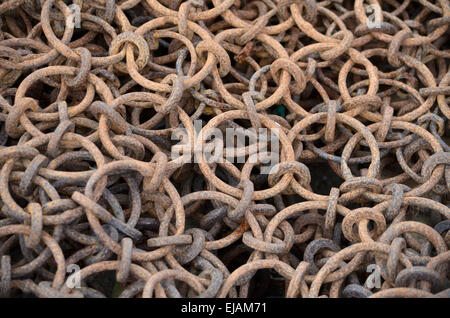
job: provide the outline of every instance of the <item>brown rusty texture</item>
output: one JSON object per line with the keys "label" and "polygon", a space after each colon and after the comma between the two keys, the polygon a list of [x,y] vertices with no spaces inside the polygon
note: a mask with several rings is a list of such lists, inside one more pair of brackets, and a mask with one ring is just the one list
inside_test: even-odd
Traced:
{"label": "brown rusty texture", "polygon": [[[450,297],[449,271],[450,255],[450,138],[450,66],[450,1],[444,0],[4,0],[0,5],[0,297],[255,297],[446,297]],[[194,123],[198,119],[204,128],[278,128],[280,164],[273,174],[260,174],[260,162],[249,161],[252,154],[248,147],[235,148],[245,159],[242,163],[194,161],[193,154],[184,161],[172,157],[174,130],[184,128],[189,135],[188,149],[206,141],[197,137]]]}

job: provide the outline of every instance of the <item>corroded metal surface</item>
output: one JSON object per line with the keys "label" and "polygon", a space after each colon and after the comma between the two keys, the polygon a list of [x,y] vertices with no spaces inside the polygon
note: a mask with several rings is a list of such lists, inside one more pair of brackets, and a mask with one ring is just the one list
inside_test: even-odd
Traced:
{"label": "corroded metal surface", "polygon": [[[448,0],[355,0],[188,0],[4,0],[0,5],[0,296],[5,297],[243,297],[255,296],[316,297],[449,297],[450,229],[449,66],[450,4]],[[255,161],[249,145],[234,148],[243,162],[209,163],[191,149],[211,145],[194,125],[200,120],[201,129],[277,129],[279,163],[270,175],[261,173],[262,157]],[[172,136],[179,128],[187,132],[188,142],[181,159],[172,157],[175,144]]]}

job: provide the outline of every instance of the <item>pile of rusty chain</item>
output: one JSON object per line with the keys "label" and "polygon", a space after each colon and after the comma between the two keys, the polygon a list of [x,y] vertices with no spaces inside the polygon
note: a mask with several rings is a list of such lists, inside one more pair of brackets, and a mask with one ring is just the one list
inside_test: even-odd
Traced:
{"label": "pile of rusty chain", "polygon": [[[450,297],[449,271],[450,255],[450,148],[448,144],[450,80],[450,4],[448,0],[187,0],[2,0],[0,12],[0,297],[246,297],[250,296],[317,297]],[[279,161],[269,175],[260,173],[264,160],[246,145],[230,149],[242,162],[210,162],[190,149],[208,145],[208,130],[267,128],[279,141]],[[186,130],[188,140],[180,157],[174,157],[174,131]],[[276,148],[266,138],[267,154]],[[201,121],[200,133],[194,123]]]}

